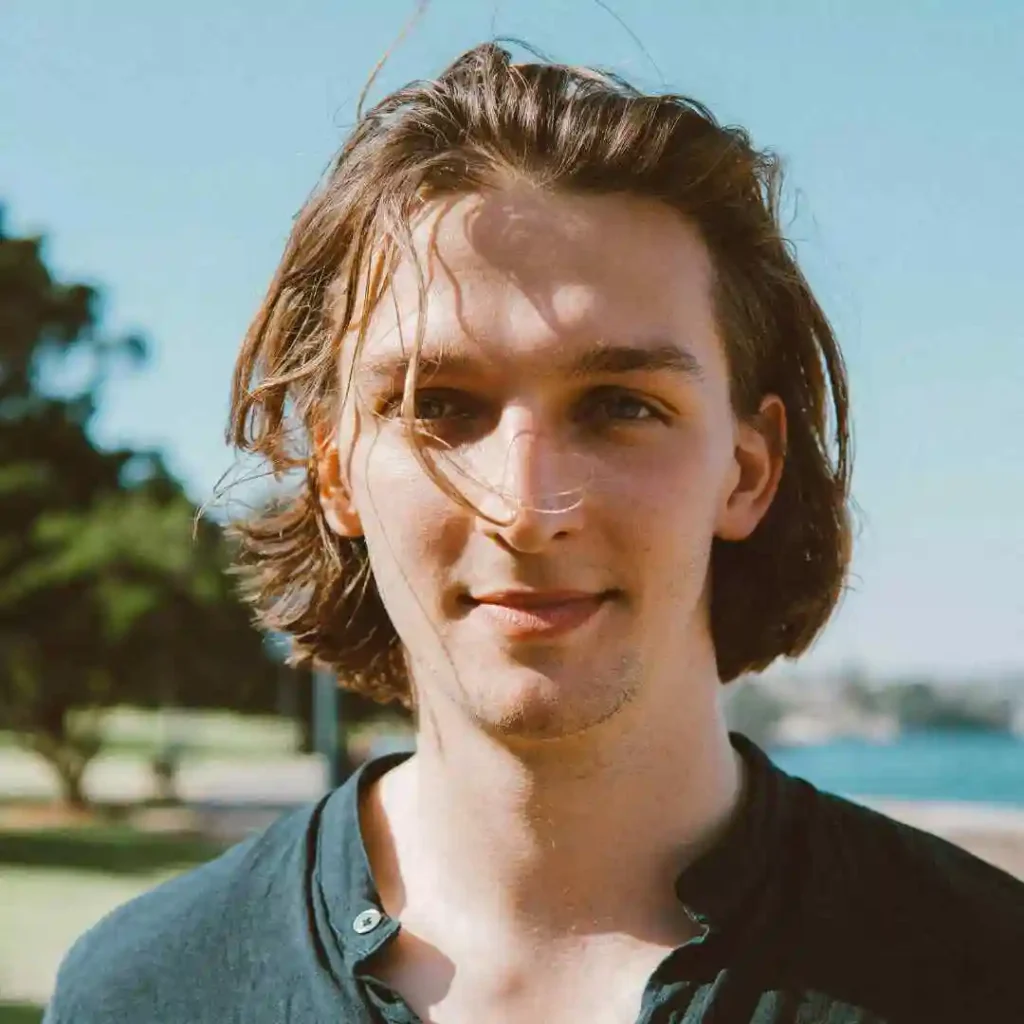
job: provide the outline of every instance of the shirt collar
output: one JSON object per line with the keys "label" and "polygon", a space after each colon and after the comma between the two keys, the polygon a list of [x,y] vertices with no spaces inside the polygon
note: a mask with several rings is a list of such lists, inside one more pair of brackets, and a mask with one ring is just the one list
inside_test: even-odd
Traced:
{"label": "shirt collar", "polygon": [[[792,802],[788,791],[792,783],[753,742],[736,733],[729,738],[746,766],[743,795],[732,820],[722,837],[711,849],[683,871],[675,884],[677,896],[690,912],[713,933],[728,926],[759,887],[771,878]],[[315,885],[330,928],[334,932],[342,960],[349,973],[355,974],[361,964],[381,948],[397,931],[398,923],[385,916],[372,874],[360,826],[360,798],[370,784],[410,756],[408,751],[382,756],[360,766],[341,787],[329,795],[323,806],[316,850]]]}
{"label": "shirt collar", "polygon": [[733,746],[741,756],[745,769],[744,787],[739,806],[722,836],[709,851],[683,870],[676,884],[677,896],[690,912],[714,932],[721,931],[733,922],[748,902],[776,873],[778,855],[793,811],[792,780],[776,766],[761,749],[744,736],[734,733],[729,736]]}
{"label": "shirt collar", "polygon": [[360,965],[385,944],[398,929],[398,923],[386,916],[372,874],[360,824],[360,795],[378,778],[411,756],[408,750],[386,755],[364,763],[337,789],[331,793],[324,804],[318,836],[314,882],[330,928],[335,935],[343,964],[349,974],[355,974]]}

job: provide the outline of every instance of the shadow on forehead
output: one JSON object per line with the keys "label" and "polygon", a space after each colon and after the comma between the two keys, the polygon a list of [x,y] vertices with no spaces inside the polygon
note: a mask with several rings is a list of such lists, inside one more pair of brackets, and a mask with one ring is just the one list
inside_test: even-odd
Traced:
{"label": "shadow on forehead", "polygon": [[[638,266],[653,251],[682,253],[683,273],[692,278],[688,292],[707,287],[707,269],[703,243],[674,212],[660,203],[623,196],[551,191],[530,184],[514,182],[469,193],[428,199],[413,230],[412,245],[397,262],[389,286],[397,322],[377,332],[362,360],[361,375],[388,378],[407,368],[419,317],[425,314],[421,371],[471,369],[474,359],[461,351],[444,351],[431,334],[457,341],[477,337],[466,318],[468,305],[467,282],[495,270],[513,284],[555,332],[575,335],[589,330],[556,310],[556,296],[565,285],[580,285],[608,311],[596,314],[597,322],[619,307],[639,303],[636,312],[650,308],[651,288],[642,286],[635,295],[635,277],[650,269],[643,283],[662,276],[657,267]],[[658,327],[638,328],[636,339],[595,339],[590,350],[567,360],[562,369],[573,376],[666,368],[695,376],[701,371],[697,360],[685,347],[673,344]],[[639,247],[614,243],[614,237],[623,233],[645,239]],[[435,308],[435,287],[444,298]]]}
{"label": "shadow on forehead", "polygon": [[663,238],[668,224],[685,229],[687,224],[674,209],[658,201],[638,196],[550,189],[527,182],[507,182],[470,193],[430,200],[423,208],[423,218],[414,233],[419,251],[428,256],[424,269],[428,278],[433,278],[438,268],[450,276],[448,259],[461,248],[467,248],[493,268],[518,279],[528,279],[537,284],[589,278],[595,271],[634,262],[609,243],[609,233],[649,234],[653,226]]}

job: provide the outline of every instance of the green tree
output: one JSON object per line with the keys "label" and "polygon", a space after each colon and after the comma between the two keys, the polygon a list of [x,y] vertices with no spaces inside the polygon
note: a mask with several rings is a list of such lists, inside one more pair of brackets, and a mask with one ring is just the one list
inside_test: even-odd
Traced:
{"label": "green tree", "polygon": [[[114,361],[142,362],[146,349],[138,338],[109,339],[99,331],[98,292],[86,285],[57,283],[44,262],[41,239],[7,237],[0,217],[0,541],[0,726],[15,730],[21,742],[47,759],[57,773],[67,802],[84,804],[83,774],[102,743],[102,710],[116,703],[272,710],[281,668],[268,656],[226,574],[230,553],[219,525],[200,515],[157,454],[127,450],[108,451],[95,446],[87,430]],[[58,397],[46,391],[45,370],[72,355],[90,371],[79,393]]]}

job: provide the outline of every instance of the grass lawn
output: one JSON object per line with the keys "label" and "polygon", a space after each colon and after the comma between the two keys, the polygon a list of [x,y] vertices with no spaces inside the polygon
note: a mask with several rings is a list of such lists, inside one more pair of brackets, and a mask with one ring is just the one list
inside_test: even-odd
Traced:
{"label": "grass lawn", "polygon": [[0,992],[9,1002],[0,1002],[0,1024],[19,1024],[40,1019],[37,1007],[48,999],[59,962],[74,939],[114,908],[167,879],[216,855],[222,847],[192,838],[140,833],[125,826],[100,825],[56,830],[0,832],[0,914],[5,924],[0,930]]}
{"label": "grass lawn", "polygon": [[42,1019],[43,1007],[36,1004],[22,1003],[16,1003],[0,1001],[0,1024],[38,1024]]}
{"label": "grass lawn", "polygon": [[0,874],[11,868],[17,870],[71,872],[76,875],[92,873],[102,876],[149,876],[182,870],[211,858],[221,850],[222,846],[194,837],[141,832],[128,826],[99,824],[85,827],[0,831]]}

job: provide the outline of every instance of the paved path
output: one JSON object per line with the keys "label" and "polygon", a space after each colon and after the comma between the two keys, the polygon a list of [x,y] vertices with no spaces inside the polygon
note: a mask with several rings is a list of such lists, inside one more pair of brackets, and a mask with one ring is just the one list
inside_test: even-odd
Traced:
{"label": "paved path", "polygon": [[[265,827],[290,808],[314,801],[324,794],[330,781],[324,760],[318,755],[273,755],[263,759],[253,757],[185,760],[179,772],[176,790],[187,810],[192,814],[191,824],[215,838],[232,841]],[[154,781],[146,760],[128,755],[110,754],[99,756],[87,769],[84,786],[89,797],[97,802],[132,803],[155,797]],[[16,748],[0,748],[0,798],[54,799],[60,794],[53,772],[40,757]],[[370,750],[370,757],[407,746],[402,738],[381,737]],[[156,811],[147,814],[152,821],[161,817]]]}
{"label": "paved path", "polygon": [[[183,763],[177,787],[184,801],[199,803],[253,803],[294,804],[314,799],[323,792],[327,780],[324,763],[317,754],[263,759],[206,759]],[[136,757],[112,754],[99,756],[87,769],[85,788],[92,799],[105,802],[125,802],[145,799],[154,796],[153,780],[146,761]],[[57,795],[58,790],[52,770],[39,757],[18,749],[0,749],[0,797],[24,797],[46,799]]]}

